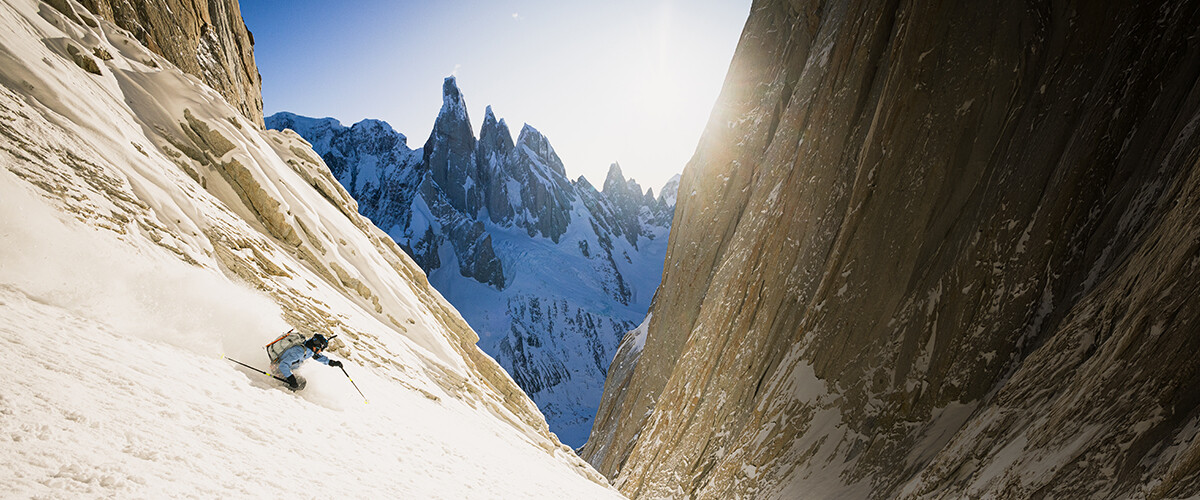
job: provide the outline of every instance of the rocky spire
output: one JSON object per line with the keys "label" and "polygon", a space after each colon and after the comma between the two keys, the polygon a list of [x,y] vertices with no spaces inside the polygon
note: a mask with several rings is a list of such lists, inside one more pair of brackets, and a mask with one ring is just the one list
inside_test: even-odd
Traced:
{"label": "rocky spire", "polygon": [[477,157],[493,153],[500,158],[508,154],[514,146],[510,131],[504,119],[497,120],[490,105],[486,107],[484,120],[480,130],[479,142],[477,148]]}
{"label": "rocky spire", "polygon": [[625,178],[618,162],[615,162],[611,164],[604,183],[603,186],[603,191],[607,194],[611,194],[617,190],[625,191]]}
{"label": "rocky spire", "polygon": [[503,119],[497,120],[491,106],[487,106],[476,149],[476,161],[478,176],[483,192],[484,204],[492,221],[497,223],[511,220],[514,212],[508,193],[508,175],[505,169],[505,160],[514,147],[511,135],[507,125]]}
{"label": "rocky spire", "polygon": [[603,186],[603,194],[613,208],[616,218],[614,231],[618,234],[623,235],[636,249],[638,237],[641,233],[640,216],[641,208],[644,204],[640,186],[632,179],[626,180],[618,163],[615,162],[611,164]]}
{"label": "rocky spire", "polygon": [[456,209],[470,215],[476,214],[483,204],[483,195],[477,178],[475,154],[476,144],[463,96],[456,84],[455,76],[447,76],[443,84],[443,103],[432,132],[424,147],[424,160],[430,170],[433,180],[446,194],[448,202]]}
{"label": "rocky spire", "polygon": [[558,174],[565,182],[566,178],[565,169],[562,162],[545,136],[530,125],[524,124],[519,135],[516,146],[528,149],[530,157],[539,160],[539,163],[547,167]]}

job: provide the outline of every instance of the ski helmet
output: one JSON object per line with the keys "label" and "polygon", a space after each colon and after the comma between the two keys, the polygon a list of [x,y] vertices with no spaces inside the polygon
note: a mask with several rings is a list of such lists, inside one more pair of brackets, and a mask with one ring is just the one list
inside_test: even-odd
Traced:
{"label": "ski helmet", "polygon": [[305,342],[305,346],[315,351],[318,350],[323,350],[328,346],[328,342],[324,336],[320,334],[316,334]]}

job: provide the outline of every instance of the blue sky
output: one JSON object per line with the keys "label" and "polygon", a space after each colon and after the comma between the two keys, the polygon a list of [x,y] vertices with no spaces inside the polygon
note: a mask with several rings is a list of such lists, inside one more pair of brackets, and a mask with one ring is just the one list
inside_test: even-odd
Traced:
{"label": "blue sky", "polygon": [[407,2],[378,0],[345,2],[242,0],[241,11],[255,38],[255,58],[263,78],[264,113],[287,111],[314,117],[335,117],[347,126],[365,118],[383,119],[408,137],[408,147],[421,148],[428,136],[441,104],[442,78],[455,74],[477,135],[486,105],[507,122],[515,138],[524,122],[544,133],[563,160],[570,178],[583,175],[599,187],[612,161],[619,162],[625,174],[656,190],[689,161],[718,94],[750,7],[749,0],[553,1],[465,1]]}

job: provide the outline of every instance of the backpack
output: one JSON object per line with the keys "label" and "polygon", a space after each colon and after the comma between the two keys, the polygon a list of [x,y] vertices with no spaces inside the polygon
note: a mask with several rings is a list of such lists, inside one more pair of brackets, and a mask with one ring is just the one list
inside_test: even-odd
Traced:
{"label": "backpack", "polygon": [[293,329],[282,335],[265,346],[269,359],[272,364],[276,363],[279,357],[283,352],[292,347],[303,344],[306,340],[304,336]]}

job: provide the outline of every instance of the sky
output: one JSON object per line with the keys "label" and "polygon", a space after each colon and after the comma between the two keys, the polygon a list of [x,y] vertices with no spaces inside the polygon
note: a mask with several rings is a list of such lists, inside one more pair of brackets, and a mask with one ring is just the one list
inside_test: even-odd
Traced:
{"label": "sky", "polygon": [[250,0],[241,2],[242,16],[255,38],[255,58],[263,80],[264,114],[286,111],[310,117],[334,117],[347,126],[367,118],[382,119],[408,138],[409,148],[423,147],[439,110],[443,77],[454,75],[465,98],[476,136],[488,105],[508,124],[515,140],[525,122],[546,135],[564,163],[570,178],[582,175],[599,188],[613,162],[619,162],[625,176],[656,190],[682,169],[693,154],[722,84],[750,7],[750,0],[612,0],[601,2],[538,0],[471,1],[451,0],[422,2],[373,0],[349,2]]}

